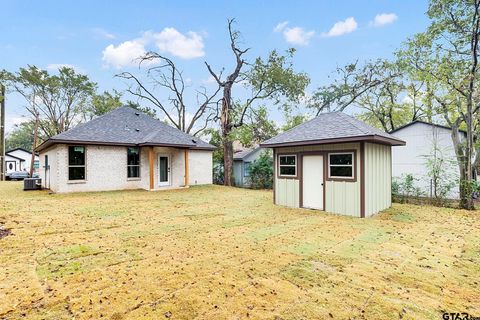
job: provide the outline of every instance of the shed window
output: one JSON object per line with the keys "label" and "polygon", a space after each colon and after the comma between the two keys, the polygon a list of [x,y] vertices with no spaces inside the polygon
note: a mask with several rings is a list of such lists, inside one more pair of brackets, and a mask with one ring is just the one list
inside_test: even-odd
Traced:
{"label": "shed window", "polygon": [[353,179],[354,179],[354,155],[353,151],[348,153],[329,153],[328,157],[329,161],[329,178]]}
{"label": "shed window", "polygon": [[296,155],[280,155],[279,158],[279,176],[294,177],[296,176],[297,167],[296,166]]}
{"label": "shed window", "polygon": [[250,175],[250,167],[251,163],[249,162],[244,162],[244,167],[243,165],[244,173],[243,171],[244,177],[249,177]]}
{"label": "shed window", "polygon": [[136,178],[140,177],[140,156],[139,147],[129,147],[127,150],[127,177],[130,178]]}
{"label": "shed window", "polygon": [[69,176],[69,180],[85,180],[85,174],[86,170],[85,161],[85,146],[69,146],[69,160],[68,158],[69,167],[68,172]]}

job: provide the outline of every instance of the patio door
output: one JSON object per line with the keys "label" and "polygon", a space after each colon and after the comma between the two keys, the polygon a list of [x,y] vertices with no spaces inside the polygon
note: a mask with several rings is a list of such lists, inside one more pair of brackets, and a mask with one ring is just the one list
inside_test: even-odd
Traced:
{"label": "patio door", "polygon": [[306,208],[322,210],[324,209],[324,194],[323,190],[324,186],[324,182],[323,155],[304,155],[302,165],[303,170],[302,174],[303,186],[302,184],[303,198],[303,207]]}
{"label": "patio door", "polygon": [[159,186],[168,186],[172,183],[170,183],[171,178],[170,161],[170,156],[166,155],[159,155],[158,159],[159,171]]}

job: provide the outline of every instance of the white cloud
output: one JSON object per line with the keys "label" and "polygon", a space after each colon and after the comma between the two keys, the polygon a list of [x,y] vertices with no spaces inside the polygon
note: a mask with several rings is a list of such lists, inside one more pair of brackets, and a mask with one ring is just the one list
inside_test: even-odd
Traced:
{"label": "white cloud", "polygon": [[284,30],[288,24],[289,22],[287,21],[283,21],[285,22],[281,22],[277,24],[273,31],[276,32],[280,32]]}
{"label": "white cloud", "polygon": [[345,20],[336,22],[333,26],[328,32],[324,33],[322,33],[322,36],[327,37],[335,37],[350,33],[356,30],[358,26],[358,25],[354,18],[353,17],[349,17]]}
{"label": "white cloud", "polygon": [[111,44],[104,49],[102,60],[108,65],[118,68],[135,65],[138,63],[137,59],[147,52],[146,46],[154,44],[161,53],[168,53],[174,56],[184,59],[191,59],[201,57],[205,55],[204,49],[204,45],[202,36],[195,32],[189,31],[185,35],[173,28],[165,28],[160,32],[156,33],[151,31],[144,32],[140,38],[135,39],[123,42],[117,46]]}
{"label": "white cloud", "polygon": [[140,38],[130,41],[126,41],[115,47],[112,43],[103,50],[103,55],[102,60],[108,65],[110,65],[116,68],[121,68],[121,67],[137,65],[138,63],[137,59],[142,56],[146,53],[145,46],[145,41]]}
{"label": "white cloud", "polygon": [[274,28],[274,32],[282,32],[284,38],[288,43],[296,45],[308,45],[311,38],[315,35],[315,31],[311,30],[312,31],[307,31],[300,27],[292,27],[294,28],[287,27],[289,21],[285,21],[280,23]]}
{"label": "white cloud", "polygon": [[398,16],[396,14],[392,13],[384,13],[380,14],[377,14],[374,19],[374,20],[370,22],[370,25],[376,27],[378,27],[393,23],[394,22],[398,19]]}
{"label": "white cloud", "polygon": [[315,33],[312,29],[312,31],[307,31],[300,27],[296,27],[292,28],[286,28],[283,33],[285,40],[289,43],[297,45],[308,45],[310,39],[314,36]]}
{"label": "white cloud", "polygon": [[99,37],[107,39],[114,39],[117,37],[112,33],[111,33],[106,30],[102,28],[93,28],[92,31],[97,37]]}
{"label": "white cloud", "polygon": [[191,59],[205,56],[203,38],[198,33],[190,31],[185,35],[173,28],[166,28],[158,33],[147,32],[144,36],[152,38],[155,44],[161,52],[168,53],[183,59]]}

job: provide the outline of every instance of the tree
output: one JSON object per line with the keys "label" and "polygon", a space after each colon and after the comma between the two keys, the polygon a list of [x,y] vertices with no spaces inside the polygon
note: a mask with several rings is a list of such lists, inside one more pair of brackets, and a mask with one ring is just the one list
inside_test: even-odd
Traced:
{"label": "tree", "polygon": [[[219,115],[221,136],[224,150],[224,163],[225,185],[232,186],[233,162],[233,141],[232,132],[244,125],[247,112],[255,108],[258,101],[269,100],[274,105],[286,107],[282,102],[283,98],[290,102],[298,102],[300,97],[304,96],[304,90],[309,82],[309,77],[304,73],[295,72],[291,60],[294,54],[295,49],[289,49],[285,55],[280,55],[275,50],[271,52],[266,60],[259,57],[252,64],[246,60],[245,55],[250,48],[241,49],[239,45],[241,33],[233,28],[234,19],[229,19],[228,24],[228,29],[230,44],[230,49],[234,55],[235,65],[232,71],[224,78],[223,71],[216,73],[211,66],[206,62],[207,69],[216,82],[223,90]],[[241,84],[246,88],[248,99],[232,98],[232,89]]]}
{"label": "tree", "polygon": [[[7,135],[6,140],[6,150],[10,150],[16,148],[22,148],[26,150],[32,150],[33,144],[33,140],[34,122],[23,122],[15,127],[13,131]],[[39,140],[42,140],[41,136]]]}
{"label": "tree", "polygon": [[90,104],[86,108],[84,115],[87,118],[84,120],[90,120],[94,118],[105,114],[117,108],[122,106],[123,104],[121,100],[122,94],[114,90],[112,94],[111,92],[105,91],[99,94],[95,93],[92,98]]}
{"label": "tree", "polygon": [[404,76],[400,64],[386,60],[379,60],[367,62],[362,65],[357,61],[337,68],[332,83],[318,88],[314,93],[308,105],[315,110],[317,114],[327,111],[343,111],[350,106],[355,106],[362,110],[359,116],[362,120],[387,132],[391,131],[409,122],[421,119],[424,115],[421,98],[422,94],[423,83],[413,82]]}
{"label": "tree", "polygon": [[233,140],[237,140],[245,147],[250,148],[258,145],[262,142],[271,138],[279,133],[279,131],[274,121],[269,119],[268,111],[266,107],[261,106],[257,109],[253,109],[248,112],[248,116],[246,116],[248,119],[244,125],[234,130],[232,133]]}
{"label": "tree", "polygon": [[[472,197],[474,182],[474,166],[480,162],[478,149],[475,156],[474,144],[478,123],[479,99],[478,82],[479,78],[478,61],[478,52],[480,25],[480,18],[479,14],[480,0],[439,0],[430,2],[427,14],[432,22],[426,31],[418,34],[406,42],[402,50],[397,53],[412,78],[428,82],[429,86],[429,94],[434,102],[433,109],[440,114],[452,129],[452,138],[458,162],[460,179],[460,206],[465,209],[474,209],[474,203]],[[463,125],[467,133],[465,142],[461,140],[459,131]]]}
{"label": "tree", "polygon": [[26,68],[21,68],[17,73],[11,73],[6,71],[2,71],[3,76],[6,80],[9,87],[15,92],[19,93],[26,101],[26,110],[31,114],[34,119],[38,113],[40,119],[39,124],[41,132],[47,138],[65,131],[69,129],[81,121],[82,115],[85,111],[85,107],[94,93],[96,87],[95,83],[90,81],[86,75],[77,74],[72,68],[63,67],[58,70],[58,74],[52,75],[45,70],[41,70],[34,66],[29,66]]}
{"label": "tree", "polygon": [[[155,52],[149,52],[140,58],[139,66],[146,65],[155,65],[147,68],[145,81],[140,77],[135,75],[130,72],[123,72],[115,76],[134,82],[126,91],[131,94],[148,103],[152,106],[158,109],[173,126],[182,131],[190,134],[197,135],[207,128],[211,122],[212,123],[216,120],[217,112],[215,97],[220,90],[219,85],[212,93],[207,93],[206,88],[202,87],[196,90],[196,108],[188,108],[186,93],[187,86],[183,77],[183,72],[179,70],[174,62],[170,59]],[[166,94],[168,95],[168,101],[166,104],[160,97]],[[145,84],[149,82],[153,84],[150,88]],[[194,112],[190,118],[188,112]]]}

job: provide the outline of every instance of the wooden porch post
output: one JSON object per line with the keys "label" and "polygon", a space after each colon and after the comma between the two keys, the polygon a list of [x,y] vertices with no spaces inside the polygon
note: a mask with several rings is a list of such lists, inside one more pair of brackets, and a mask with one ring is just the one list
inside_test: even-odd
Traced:
{"label": "wooden porch post", "polygon": [[185,187],[188,187],[189,185],[189,149],[185,149],[184,154],[185,172],[184,183]]}
{"label": "wooden porch post", "polygon": [[150,186],[150,190],[153,190],[154,188],[154,149],[155,148],[151,147],[149,149],[149,170]]}

